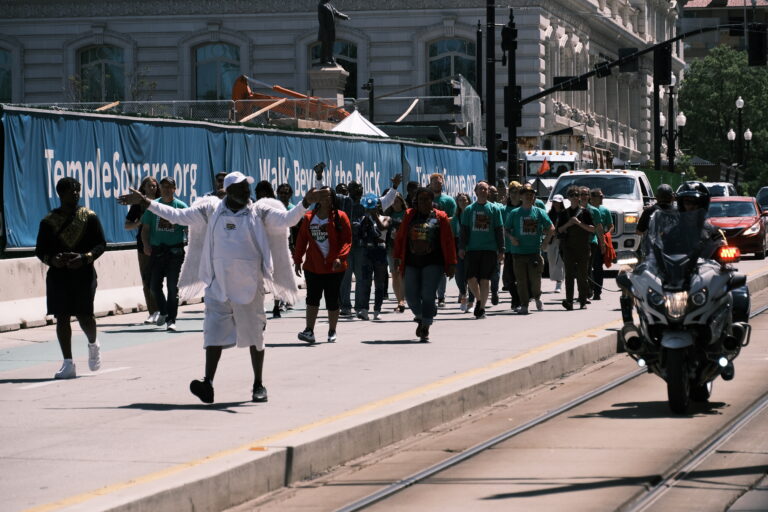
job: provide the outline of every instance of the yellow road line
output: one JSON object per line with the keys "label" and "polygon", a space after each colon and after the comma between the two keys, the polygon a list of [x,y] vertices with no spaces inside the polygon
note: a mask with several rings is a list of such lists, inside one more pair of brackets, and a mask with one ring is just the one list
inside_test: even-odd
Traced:
{"label": "yellow road line", "polygon": [[304,432],[367,412],[440,388],[458,381],[491,371],[583,337],[588,337],[592,334],[619,325],[620,321],[613,321],[597,327],[584,330],[511,357],[412,389],[317,421],[272,435],[238,447],[218,452],[202,458],[174,466],[133,479],[103,487],[99,489],[28,509],[23,512],[47,512],[85,502],[92,499],[142,484],[158,480],[181,472],[187,469],[229,456],[283,440],[292,435]]}

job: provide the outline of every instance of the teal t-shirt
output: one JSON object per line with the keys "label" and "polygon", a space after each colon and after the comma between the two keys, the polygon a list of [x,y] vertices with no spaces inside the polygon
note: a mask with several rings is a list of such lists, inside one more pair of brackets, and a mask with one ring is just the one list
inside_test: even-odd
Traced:
{"label": "teal t-shirt", "polygon": [[[510,213],[519,206],[512,206],[504,203],[502,210],[502,220],[505,227]],[[513,247],[510,240],[505,234],[504,238],[505,248],[505,253],[511,253]]]}
{"label": "teal t-shirt", "polygon": [[510,244],[512,254],[535,254],[540,252],[541,245],[545,232],[553,225],[544,209],[533,206],[530,210],[521,206],[512,210],[508,216],[505,225],[507,232],[513,236],[519,241],[519,245],[515,246]]}
{"label": "teal t-shirt", "polygon": [[498,227],[502,227],[503,223],[501,209],[489,202],[482,204],[475,202],[470,205],[462,212],[461,225],[469,228],[469,242],[466,248],[467,251],[497,251],[501,249],[497,247],[495,231]]}
{"label": "teal t-shirt", "polygon": [[453,234],[455,238],[459,238],[461,233],[461,213],[452,217],[450,222]]}
{"label": "teal t-shirt", "polygon": [[449,218],[454,216],[457,208],[455,200],[451,196],[441,193],[441,196],[435,197],[434,202],[436,209],[443,211],[447,214]]}
{"label": "teal t-shirt", "polygon": [[602,206],[597,207],[601,215],[601,223],[603,227],[604,231],[607,231],[609,227],[613,225],[613,219],[610,211],[606,207],[601,205]]}
{"label": "teal t-shirt", "polygon": [[546,211],[546,206],[544,202],[540,199],[537,198],[534,203],[534,206]]}
{"label": "teal t-shirt", "polygon": [[[600,211],[595,207],[590,204],[587,204],[587,209],[592,216],[595,229],[598,224],[602,224],[602,215]],[[595,230],[591,237],[590,244],[598,244],[597,231]]]}
{"label": "teal t-shirt", "polygon": [[[173,224],[148,210],[146,210],[142,216],[141,223],[148,226],[150,230],[150,246],[160,246],[162,245],[173,246],[183,244],[185,240],[186,227]],[[177,208],[187,208],[186,203],[175,198],[169,203],[163,202],[159,197],[156,201]]]}

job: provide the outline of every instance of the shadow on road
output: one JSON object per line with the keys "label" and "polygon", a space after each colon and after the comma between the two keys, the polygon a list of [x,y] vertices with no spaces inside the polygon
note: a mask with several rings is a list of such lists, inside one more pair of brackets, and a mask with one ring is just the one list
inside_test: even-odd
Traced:
{"label": "shadow on road", "polygon": [[33,383],[46,382],[56,380],[51,378],[12,378],[10,379],[0,379],[0,385],[5,384],[24,384]]}
{"label": "shadow on road", "polygon": [[648,402],[630,402],[613,404],[613,408],[597,412],[571,416],[571,418],[600,418],[625,419],[687,418],[698,415],[710,415],[723,414],[718,410],[727,407],[727,404],[722,402],[709,402],[703,403],[691,402],[687,415],[678,415],[671,412],[667,401],[652,401]]}
{"label": "shadow on road", "polygon": [[360,342],[364,344],[377,345],[391,345],[414,344],[423,344],[419,341],[414,339],[410,339],[406,340],[365,340]]}
{"label": "shadow on road", "polygon": [[230,410],[230,408],[239,407],[252,404],[248,401],[240,401],[238,402],[228,402],[208,404],[176,404],[154,403],[135,403],[116,407],[119,409],[132,409],[148,411],[157,411],[162,412],[166,411],[187,410],[214,410],[231,413],[239,412],[235,410]]}

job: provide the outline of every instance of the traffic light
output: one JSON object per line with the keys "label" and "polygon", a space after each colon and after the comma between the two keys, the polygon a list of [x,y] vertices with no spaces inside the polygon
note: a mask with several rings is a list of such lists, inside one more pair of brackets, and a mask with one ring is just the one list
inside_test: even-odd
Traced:
{"label": "traffic light", "polygon": [[672,67],[672,50],[671,45],[667,44],[654,49],[654,82],[659,85],[671,85]]}
{"label": "traffic light", "polygon": [[502,139],[502,133],[495,133],[496,140],[495,147],[495,158],[496,162],[503,162],[507,161],[508,157],[508,141]]}
{"label": "traffic light", "polygon": [[560,86],[560,91],[588,91],[588,83],[587,79],[580,76],[555,76],[553,79],[553,86]]}
{"label": "traffic light", "polygon": [[[639,61],[637,57],[627,60],[619,65],[619,72],[637,72],[639,69]],[[622,59],[631,55],[638,52],[638,48],[619,48],[618,53],[619,59]]]}
{"label": "traffic light", "polygon": [[766,47],[767,47],[766,30],[766,25],[762,24],[753,24],[749,27],[748,38],[748,66],[763,66],[767,64]]}

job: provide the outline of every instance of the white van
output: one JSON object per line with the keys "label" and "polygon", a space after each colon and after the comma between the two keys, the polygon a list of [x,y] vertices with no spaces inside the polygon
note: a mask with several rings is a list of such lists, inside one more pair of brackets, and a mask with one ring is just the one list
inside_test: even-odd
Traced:
{"label": "white van", "polygon": [[614,226],[612,233],[613,248],[617,252],[617,263],[636,263],[635,251],[638,249],[641,237],[636,234],[636,227],[644,207],[653,201],[653,192],[648,178],[643,171],[618,169],[614,170],[590,169],[578,171],[570,171],[559,176],[550,193],[546,207],[550,209],[552,197],[557,194],[567,197],[566,191],[571,186],[585,186],[591,189],[600,187],[604,196],[603,204],[612,214]]}

